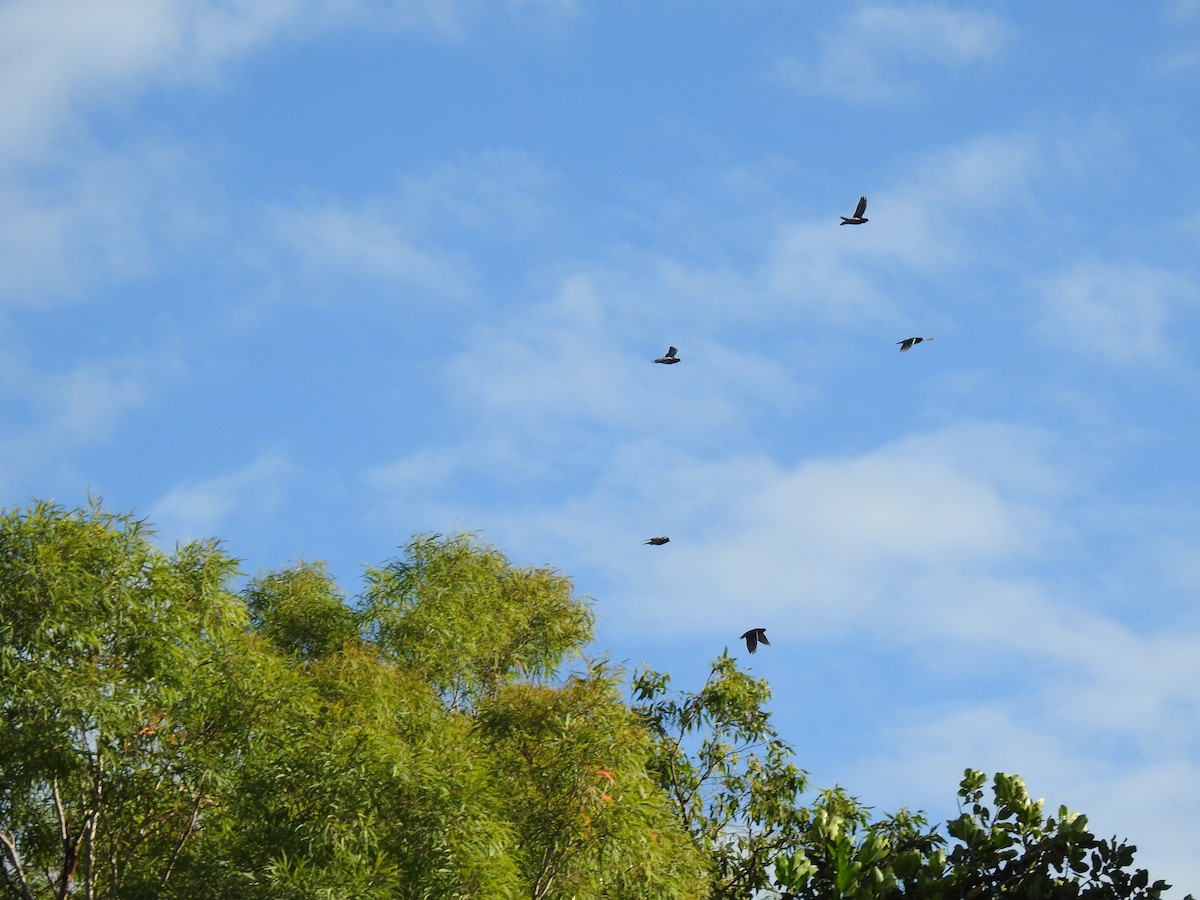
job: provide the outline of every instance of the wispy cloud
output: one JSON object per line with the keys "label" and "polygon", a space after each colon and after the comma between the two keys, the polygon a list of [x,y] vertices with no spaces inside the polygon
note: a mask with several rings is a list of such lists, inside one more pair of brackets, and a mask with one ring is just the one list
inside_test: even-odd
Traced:
{"label": "wispy cloud", "polygon": [[[573,428],[634,430],[692,442],[742,426],[765,411],[801,406],[812,397],[777,358],[736,349],[678,316],[665,317],[662,310],[639,312],[640,296],[625,295],[599,271],[567,275],[547,300],[517,307],[499,323],[474,329],[466,338],[464,349],[451,362],[449,387],[459,407],[471,410],[485,431],[491,423],[542,437],[556,433],[569,442]],[[668,368],[651,362],[671,345],[679,346],[682,363]],[[651,267],[642,289],[654,295],[663,275]],[[655,297],[646,303],[666,304]]]}
{"label": "wispy cloud", "polygon": [[578,14],[575,0],[507,0],[500,12],[479,0],[426,0],[389,4],[365,0],[237,0],[233,2],[165,0],[112,0],[101,5],[83,0],[14,0],[0,8],[0,119],[6,126],[0,133],[0,165],[9,160],[37,158],[57,131],[69,125],[85,105],[103,103],[156,82],[191,82],[216,78],[222,66],[266,42],[284,36],[299,38],[336,26],[420,32],[442,37],[461,37],[477,20],[494,15],[544,18],[557,23]]}
{"label": "wispy cloud", "polygon": [[282,453],[272,450],[264,452],[243,467],[232,472],[203,479],[186,481],[171,489],[151,504],[150,517],[160,533],[174,540],[183,541],[220,536],[229,526],[230,520],[235,517],[258,518],[268,516],[284,502],[286,484],[297,474],[298,468]]}
{"label": "wispy cloud", "polygon": [[396,216],[393,210],[371,206],[354,208],[335,202],[319,206],[300,208],[277,208],[268,215],[268,229],[283,258],[270,258],[267,276],[290,282],[295,278],[303,287],[300,293],[289,285],[289,294],[294,301],[306,294],[311,297],[334,291],[340,298],[365,284],[415,286],[443,298],[463,296],[468,265],[433,247],[423,246],[406,222]]}
{"label": "wispy cloud", "polygon": [[[1065,538],[1042,507],[1047,482],[1042,435],[1009,426],[988,426],[906,438],[860,456],[806,460],[793,466],[762,467],[734,460],[681,484],[690,469],[678,466],[670,481],[670,495],[690,498],[682,503],[692,512],[682,519],[689,533],[657,571],[640,571],[628,579],[629,584],[651,584],[653,592],[678,598],[649,606],[634,598],[628,616],[670,617],[682,612],[679,602],[717,622],[730,601],[749,606],[761,615],[779,616],[803,608],[808,633],[841,633],[843,629],[869,627],[864,615],[884,628],[882,615],[898,585],[937,571],[989,572],[1035,558]],[[709,498],[710,507],[696,509],[697,498]]]}
{"label": "wispy cloud", "polygon": [[1122,264],[1098,261],[1073,265],[1065,271],[1048,275],[1042,285],[1043,305],[1036,332],[1061,347],[1096,356],[1100,361],[1124,365],[1149,365],[1156,366],[1179,364],[1181,347],[1172,339],[1174,323],[1183,315],[1194,315],[1200,291],[1180,274],[1140,263]]}
{"label": "wispy cloud", "polygon": [[6,429],[0,438],[4,461],[0,468],[0,487],[16,472],[38,484],[54,484],[60,471],[72,469],[78,450],[110,440],[120,430],[131,413],[149,404],[164,385],[181,373],[179,360],[167,353],[85,361],[59,371],[26,359],[15,336],[8,336],[0,353],[0,383],[5,399]]}
{"label": "wispy cloud", "polygon": [[0,383],[4,384],[8,398],[21,398],[32,426],[48,445],[61,442],[90,443],[107,438],[118,428],[122,414],[144,405],[162,383],[179,370],[178,362],[171,356],[142,356],[81,363],[63,371],[48,371],[23,360],[10,350],[0,362]]}
{"label": "wispy cloud", "polygon": [[981,135],[915,161],[889,184],[860,188],[869,194],[871,224],[852,229],[836,227],[837,214],[848,215],[857,197],[851,192],[840,210],[830,210],[826,217],[789,222],[781,227],[765,253],[761,276],[771,294],[792,298],[794,305],[830,324],[845,326],[901,319],[912,304],[901,291],[907,275],[944,277],[973,261],[995,262],[996,247],[990,236],[991,224],[998,214],[1028,211],[1035,207],[1035,185],[1060,166],[1055,151],[1036,135],[1015,132]]}
{"label": "wispy cloud", "polygon": [[[549,193],[547,176],[536,162],[520,152],[492,149],[423,171],[407,172],[362,197],[339,197],[272,204],[262,212],[261,225],[247,231],[241,253],[267,279],[277,281],[292,299],[333,294],[341,300],[354,291],[386,290],[394,298],[396,288],[405,288],[415,304],[431,300],[464,302],[476,295],[481,270],[500,265],[514,242],[535,241],[550,230],[554,213],[546,200]],[[496,256],[480,251],[477,242],[484,235]]]}
{"label": "wispy cloud", "polygon": [[7,178],[0,172],[0,306],[37,306],[49,300],[77,294],[97,286],[137,278],[155,270],[165,247],[185,240],[195,242],[207,238],[214,226],[201,201],[207,179],[193,159],[173,149],[148,143],[116,154],[93,147],[49,171],[26,172],[23,178]]}
{"label": "wispy cloud", "polygon": [[776,62],[776,76],[801,92],[827,94],[859,102],[884,101],[904,95],[914,89],[914,80],[921,70],[960,66],[996,56],[1010,37],[1011,28],[1000,16],[990,13],[930,6],[919,7],[873,6],[857,11],[836,31],[823,37],[814,60],[795,55]]}
{"label": "wispy cloud", "polygon": [[1179,20],[1191,18],[1200,14],[1200,0],[1166,0],[1164,5],[1166,13],[1169,17]]}

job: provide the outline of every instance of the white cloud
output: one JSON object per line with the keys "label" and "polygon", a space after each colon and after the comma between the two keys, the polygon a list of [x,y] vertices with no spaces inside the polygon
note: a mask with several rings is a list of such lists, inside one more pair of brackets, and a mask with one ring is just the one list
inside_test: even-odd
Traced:
{"label": "white cloud", "polygon": [[[29,160],[43,154],[51,140],[87,104],[112,103],[127,92],[140,90],[154,81],[194,81],[214,78],[222,65],[281,35],[303,37],[336,26],[427,33],[443,37],[459,37],[484,16],[497,14],[491,6],[478,0],[403,0],[393,3],[347,0],[110,0],[102,4],[83,0],[12,0],[0,8],[0,119],[6,126],[0,133],[0,164],[9,159]],[[543,18],[556,23],[577,14],[574,0],[508,0],[499,15]]]}
{"label": "white cloud", "polygon": [[878,330],[882,324],[893,328],[923,307],[927,286],[918,294],[909,293],[907,277],[918,273],[926,285],[930,276],[941,279],[978,260],[993,266],[997,258],[992,223],[1002,214],[1031,210],[1035,203],[1034,184],[1057,163],[1055,153],[1033,134],[1019,133],[982,135],[924,157],[889,185],[860,188],[868,194],[870,224],[841,228],[836,217],[849,214],[858,196],[849,193],[841,207],[820,218],[783,225],[766,250],[759,277],[771,296],[788,299],[786,306],[823,325]]}
{"label": "white cloud", "polygon": [[1123,264],[1098,261],[1077,264],[1047,277],[1040,288],[1043,299],[1036,334],[1060,347],[1095,356],[1103,361],[1125,365],[1160,365],[1178,363],[1180,347],[1170,338],[1180,315],[1192,312],[1196,305],[1198,291],[1190,282],[1170,271],[1138,263]]}
{"label": "white cloud", "polygon": [[0,490],[10,481],[38,484],[53,483],[57,474],[71,469],[80,448],[111,440],[131,413],[146,406],[160,389],[180,372],[180,363],[169,354],[134,355],[82,362],[59,371],[28,361],[10,336],[0,350],[0,385],[6,401],[5,427],[0,436]]}
{"label": "white cloud", "polygon": [[[407,288],[412,301],[466,301],[478,293],[479,270],[493,262],[488,253],[503,256],[516,241],[536,240],[551,227],[546,174],[532,159],[516,151],[486,150],[425,171],[402,174],[394,184],[382,185],[368,197],[274,204],[262,212],[262,225],[252,228],[242,252],[252,266],[260,268],[290,300],[312,294],[335,294],[339,304],[366,285],[387,288],[391,297],[397,296],[394,287]],[[481,251],[478,238],[486,237]]]}
{"label": "white cloud", "polygon": [[778,61],[775,75],[802,92],[828,94],[860,102],[892,100],[913,90],[913,67],[955,67],[995,57],[1008,40],[1011,29],[1003,19],[992,13],[927,6],[917,8],[874,6],[856,11],[841,28],[821,39],[821,47],[814,62],[795,56]]}
{"label": "white cloud", "polygon": [[507,240],[517,236],[540,235],[564,214],[554,209],[551,198],[558,187],[545,167],[529,154],[509,148],[488,148],[476,153],[460,156],[430,170],[404,174],[399,179],[390,202],[424,227],[451,235],[466,231],[486,234],[493,239]]}
{"label": "white cloud", "polygon": [[[592,436],[570,455],[589,459],[609,453],[613,442],[631,434],[694,446],[743,427],[766,412],[802,408],[813,396],[779,358],[731,348],[730,342],[709,336],[692,318],[664,315],[657,296],[662,273],[650,271],[638,294],[626,294],[601,271],[566,275],[547,300],[529,305],[521,304],[501,322],[475,328],[449,366],[449,388],[456,407],[471,416],[474,435],[516,434],[538,446],[570,445],[579,431]],[[679,347],[680,364],[668,367],[652,363],[672,345]],[[610,437],[594,435],[600,425]]]}
{"label": "white cloud", "polygon": [[[687,597],[688,609],[720,619],[720,611],[731,602],[744,603],[768,617],[803,609],[808,633],[841,633],[846,629],[894,628],[892,601],[911,583],[932,573],[987,573],[1038,557],[1065,537],[1039,506],[1048,492],[1042,435],[1007,426],[979,426],[897,441],[862,456],[811,460],[766,472],[754,484],[747,484],[740,464],[684,481],[690,469],[679,466],[668,487],[690,513],[681,517],[689,532],[657,575],[642,571],[628,583],[651,583],[655,592]],[[646,606],[635,598],[631,616],[670,617],[682,611],[672,602]],[[696,509],[696,497],[711,498],[713,506]],[[741,484],[737,491],[727,490],[728,483]]]}
{"label": "white cloud", "polygon": [[50,173],[26,174],[26,178],[0,179],[0,305],[28,306],[115,280],[133,279],[156,269],[163,245],[186,240],[199,243],[212,229],[200,201],[206,178],[186,156],[161,146],[143,145],[115,154],[92,148]]}
{"label": "white cloud", "polygon": [[42,446],[58,446],[91,443],[107,438],[116,430],[124,414],[145,404],[164,381],[178,372],[178,362],[166,355],[119,358],[101,361],[83,362],[65,371],[47,371],[22,360],[19,355],[10,351],[0,362],[0,384],[4,384],[9,398],[18,398],[29,408],[32,433]]}
{"label": "white cloud", "polygon": [[1172,19],[1179,20],[1185,20],[1195,16],[1200,12],[1200,0],[1166,0],[1164,5],[1167,16]]}
{"label": "white cloud", "polygon": [[[932,811],[943,817],[951,815],[952,776],[967,767],[1021,774],[1035,797],[1045,797],[1050,815],[1060,804],[1088,814],[1090,826],[1101,836],[1117,835],[1139,845],[1138,865],[1176,885],[1175,897],[1195,888],[1200,872],[1191,843],[1177,825],[1200,796],[1200,770],[1193,753],[1199,739],[1194,692],[1200,655],[1200,634],[1193,632],[1140,637],[1089,613],[1075,613],[1048,597],[1040,603],[1044,616],[1060,625],[1042,644],[1040,658],[1055,663],[1055,669],[1036,668],[1042,677],[1030,677],[1028,652],[1018,644],[987,649],[928,641],[921,650],[924,658],[948,658],[944,684],[962,683],[966,674],[993,671],[1004,686],[1003,697],[970,690],[955,698],[917,694],[893,712],[875,742],[836,773],[869,801],[891,809],[916,797],[938,798],[944,807]],[[1030,637],[1040,636],[1031,622]]]}
{"label": "white cloud", "polygon": [[289,290],[290,299],[296,299],[296,290],[304,293],[333,291],[341,300],[364,283],[411,285],[437,295],[441,299],[463,296],[469,276],[469,266],[436,249],[425,247],[410,233],[412,229],[390,209],[371,206],[353,208],[335,202],[322,206],[303,208],[276,208],[267,215],[268,231],[274,244],[282,251],[283,259],[270,259],[270,272],[288,282],[295,276],[301,284]]}
{"label": "white cloud", "polygon": [[[907,614],[936,616],[967,583],[978,594],[989,579],[1005,577],[1073,545],[1074,534],[1051,514],[1073,489],[1071,479],[1052,457],[1062,452],[1052,437],[1034,430],[999,424],[967,426],[912,436],[859,455],[781,465],[757,453],[708,460],[697,457],[691,441],[675,442],[670,431],[629,439],[584,456],[590,469],[585,490],[574,489],[566,498],[537,499],[525,491],[519,506],[459,509],[473,526],[519,555],[550,559],[586,579],[598,578],[605,608],[629,629],[670,627],[675,633],[721,633],[729,627],[730,608],[778,620],[802,613],[807,636],[842,635],[857,629],[919,641],[921,634],[907,635]],[[1022,628],[1023,592],[967,604],[961,621],[951,616],[943,626],[954,635],[1017,616],[1005,635]],[[659,533],[674,537],[662,550],[642,547],[641,540]],[[503,463],[488,468],[485,443],[477,468],[503,470]],[[553,474],[554,456],[540,460]]]}
{"label": "white cloud", "polygon": [[245,466],[232,472],[204,479],[184,482],[169,490],[151,505],[149,516],[160,534],[174,541],[185,541],[218,536],[225,532],[234,517],[264,517],[278,510],[285,498],[285,485],[297,473],[296,466],[285,456],[277,451],[265,451]]}

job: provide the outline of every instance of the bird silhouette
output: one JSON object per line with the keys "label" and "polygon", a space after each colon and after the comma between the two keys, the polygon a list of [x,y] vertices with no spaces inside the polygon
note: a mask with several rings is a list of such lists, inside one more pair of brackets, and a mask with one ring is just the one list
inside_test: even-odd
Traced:
{"label": "bird silhouette", "polygon": [[869,221],[864,215],[867,207],[867,199],[864,195],[859,201],[854,214],[852,217],[841,217],[842,221],[838,224],[843,225],[847,224],[856,225],[865,223]]}
{"label": "bird silhouette", "polygon": [[657,537],[653,537],[643,542],[645,544],[657,546],[660,546],[670,542],[670,538],[665,536],[659,536]]}
{"label": "bird silhouette", "polygon": [[669,365],[677,363],[681,361],[677,356],[677,348],[670,346],[664,356],[654,360],[655,363]]}
{"label": "bird silhouette", "polygon": [[932,340],[932,338],[920,337],[912,337],[896,343],[900,346],[900,352],[907,352],[915,345],[928,340]]}
{"label": "bird silhouette", "polygon": [[757,646],[760,642],[765,645],[771,645],[765,634],[765,628],[752,628],[740,636],[745,640],[748,652],[752,654],[756,652]]}

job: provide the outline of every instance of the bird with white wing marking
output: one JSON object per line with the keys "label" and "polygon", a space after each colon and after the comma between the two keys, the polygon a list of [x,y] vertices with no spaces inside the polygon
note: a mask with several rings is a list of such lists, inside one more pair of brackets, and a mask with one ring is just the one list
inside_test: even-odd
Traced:
{"label": "bird with white wing marking", "polygon": [[842,221],[838,224],[843,225],[849,224],[856,225],[865,223],[869,221],[864,215],[867,207],[867,196],[862,196],[859,201],[855,211],[852,217],[841,216]]}

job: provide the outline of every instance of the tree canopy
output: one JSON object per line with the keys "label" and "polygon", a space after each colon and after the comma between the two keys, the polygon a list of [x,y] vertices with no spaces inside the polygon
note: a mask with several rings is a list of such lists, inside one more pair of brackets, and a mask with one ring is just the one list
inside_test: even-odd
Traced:
{"label": "tree canopy", "polygon": [[398,558],[366,571],[364,592],[351,604],[321,563],[302,563],[237,584],[237,562],[214,540],[160,550],[144,522],[94,506],[77,510],[41,503],[0,515],[0,895],[11,898],[569,898],[940,898],[1014,897],[1157,898],[1169,887],[1133,865],[1134,846],[1091,834],[1085,817],[1060,808],[1049,817],[1014,775],[979,773],[966,771],[958,794],[962,815],[938,827],[905,810],[880,818],[840,788],[814,793],[766,711],[770,689],[722,654],[698,691],[676,691],[665,672],[625,673],[588,654],[593,611],[558,571],[516,566],[471,535],[417,535]]}

